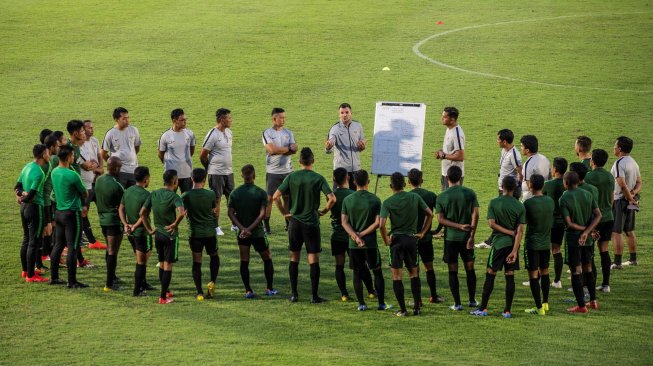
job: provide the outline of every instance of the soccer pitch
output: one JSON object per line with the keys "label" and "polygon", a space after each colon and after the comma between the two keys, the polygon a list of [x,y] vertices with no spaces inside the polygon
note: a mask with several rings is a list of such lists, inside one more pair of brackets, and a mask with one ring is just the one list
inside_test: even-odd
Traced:
{"label": "soccer pitch", "polygon": [[[0,225],[0,365],[63,364],[402,364],[417,362],[432,364],[653,364],[651,260],[652,216],[648,203],[653,187],[653,8],[645,1],[522,2],[430,1],[342,1],[186,2],[145,0],[140,2],[60,1],[0,1],[0,73],[5,87],[0,99],[6,118],[0,141],[2,195],[0,201],[5,216]],[[525,270],[517,271],[513,319],[502,319],[504,279],[500,273],[489,305],[492,316],[481,319],[447,309],[452,302],[440,240],[434,241],[438,292],[447,298],[445,304],[425,304],[422,317],[394,318],[390,312],[356,312],[356,301],[340,303],[329,244],[329,217],[322,218],[321,295],[332,301],[317,305],[309,304],[309,273],[304,254],[300,266],[300,303],[289,304],[287,239],[278,211],[274,208],[270,240],[275,268],[275,287],[282,292],[276,297],[244,300],[234,233],[218,238],[221,261],[216,300],[195,301],[187,225],[181,224],[179,263],[175,264],[171,286],[178,299],[169,306],[156,305],[156,294],[142,299],[130,296],[135,260],[125,239],[118,262],[118,276],[126,281],[124,292],[104,293],[104,252],[86,250],[85,255],[98,267],[78,270],[78,278],[92,287],[75,291],[43,284],[26,284],[20,277],[21,222],[12,188],[42,129],[63,130],[68,119],[93,119],[98,139],[114,124],[110,114],[117,105],[127,108],[143,139],[138,162],[151,168],[153,189],[161,187],[162,166],[157,157],[157,139],[170,125],[170,110],[182,107],[199,144],[215,124],[214,113],[219,106],[231,109],[233,117],[233,166],[252,163],[258,171],[257,185],[264,186],[265,153],[260,133],[270,126],[271,107],[283,107],[287,113],[286,127],[293,131],[299,147],[311,147],[316,154],[315,170],[330,179],[333,156],[323,154],[323,142],[342,102],[351,103],[354,119],[360,121],[371,144],[374,124],[374,106],[377,101],[421,102],[427,105],[423,165],[425,188],[439,192],[440,166],[432,155],[441,145],[445,129],[439,122],[443,106],[453,105],[461,110],[459,121],[466,134],[465,185],[476,190],[482,210],[477,242],[489,235],[485,217],[489,200],[495,196],[499,152],[495,134],[502,128],[511,128],[517,137],[534,133],[540,140],[540,152],[550,159],[561,156],[575,162],[573,144],[577,135],[590,135],[596,147],[611,152],[615,137],[626,134],[636,142],[632,154],[640,167],[643,181],[642,210],[637,217],[639,266],[612,272],[611,294],[598,293],[601,309],[585,315],[566,315],[569,281],[563,272],[563,289],[551,289],[551,312],[542,318],[523,313],[533,305]],[[250,265],[253,289],[262,295],[264,286],[262,261],[254,254]],[[488,251],[476,250],[477,297],[480,301]],[[386,251],[382,249],[387,302],[394,304]],[[378,195],[384,200],[390,193],[388,177],[380,179]],[[147,278],[157,285],[154,261],[150,260]],[[372,148],[362,153],[362,165],[369,170]],[[92,205],[92,221],[96,236],[101,231]],[[466,288],[461,270],[461,295],[466,300]],[[348,287],[352,296],[351,271],[347,270]],[[208,281],[208,263],[205,259],[203,278]],[[226,225],[225,203],[220,221]],[[200,167],[198,152],[192,162]],[[423,298],[428,291],[423,279]]]}

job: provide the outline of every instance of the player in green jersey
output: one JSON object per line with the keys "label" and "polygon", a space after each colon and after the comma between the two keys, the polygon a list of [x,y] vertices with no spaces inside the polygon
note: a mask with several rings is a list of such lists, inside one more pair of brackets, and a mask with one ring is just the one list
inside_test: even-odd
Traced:
{"label": "player in green jersey", "polygon": [[554,280],[551,284],[551,287],[560,289],[562,287],[561,278],[564,262],[561,250],[564,236],[564,221],[560,213],[559,204],[559,199],[565,190],[563,180],[563,176],[567,170],[568,165],[567,160],[561,157],[557,157],[553,159],[551,170],[552,179],[545,181],[542,193],[547,196],[551,197],[554,201],[555,206],[554,211],[554,222],[551,231],[551,243],[552,241],[551,251],[554,263]]}

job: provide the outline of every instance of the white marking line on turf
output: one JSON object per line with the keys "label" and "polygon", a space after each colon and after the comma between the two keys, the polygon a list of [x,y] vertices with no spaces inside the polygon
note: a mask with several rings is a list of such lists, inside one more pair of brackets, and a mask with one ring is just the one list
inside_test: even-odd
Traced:
{"label": "white marking line on turf", "polygon": [[492,78],[538,85],[561,88],[584,89],[602,91],[611,91],[641,93],[652,93],[653,90],[639,90],[610,88],[594,87],[575,85],[549,83],[510,77],[495,74],[476,71],[462,68],[436,60],[422,53],[419,49],[426,43],[434,39],[450,34],[462,31],[476,29],[493,26],[531,22],[572,18],[590,17],[611,16],[641,14],[646,14],[653,13],[653,12],[638,12],[610,14],[597,14],[573,15],[544,18],[517,20],[477,25],[454,29],[434,34],[420,41],[413,46],[412,50],[418,56],[434,64],[442,67],[469,74]]}

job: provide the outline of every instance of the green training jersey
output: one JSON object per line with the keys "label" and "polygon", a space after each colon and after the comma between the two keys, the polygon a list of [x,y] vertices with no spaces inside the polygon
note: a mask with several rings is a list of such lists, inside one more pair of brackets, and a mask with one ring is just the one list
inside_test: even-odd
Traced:
{"label": "green training jersey", "polygon": [[43,189],[46,178],[46,174],[42,170],[41,166],[34,161],[31,162],[26,164],[22,170],[17,181],[21,183],[24,191],[28,193],[33,190],[36,192],[31,202],[44,207],[44,202]]}
{"label": "green training jersey", "polygon": [[277,189],[285,195],[289,195],[290,199],[290,212],[293,218],[303,223],[316,226],[319,226],[319,216],[317,212],[320,205],[320,191],[326,195],[332,192],[327,182],[323,176],[311,170],[302,169],[289,174]]}
{"label": "green training jersey", "polygon": [[183,206],[182,199],[173,191],[164,188],[160,188],[152,192],[144,204],[144,207],[151,210],[153,214],[154,226],[155,224],[157,232],[172,238],[176,237],[178,234],[178,229],[175,229],[174,232],[170,233],[165,230],[165,227],[170,225],[176,221],[177,213],[177,208]]}
{"label": "green training jersey", "polygon": [[390,233],[394,235],[398,234],[413,235],[417,233],[416,228],[418,224],[418,210],[425,210],[427,206],[423,199],[418,195],[414,193],[403,191],[398,191],[388,198],[382,203],[380,215],[381,217],[390,219],[391,227]]}
{"label": "green training jersey", "polygon": [[[511,195],[510,196],[502,195],[491,200],[488,207],[487,220],[494,219],[495,223],[511,231],[515,231],[520,224],[526,224],[526,217],[524,205],[518,200]],[[507,247],[512,247],[514,244],[514,237],[495,231],[493,234],[493,238],[492,242],[495,249],[499,249]]]}
{"label": "green training jersey", "polygon": [[[255,221],[260,214],[262,208],[267,207],[267,195],[265,191],[252,183],[245,183],[234,190],[230,195],[228,205],[229,208],[233,208],[238,220],[243,226],[248,227]],[[260,221],[259,223],[253,231],[251,237],[254,238],[261,238],[265,236],[262,224]]]}
{"label": "green training jersey", "polygon": [[613,175],[603,168],[597,168],[587,173],[584,182],[592,185],[596,187],[598,191],[598,199],[597,203],[602,215],[601,222],[605,222],[614,220],[612,209],[613,195],[615,184],[615,179]]}
{"label": "green training jersey", "polygon": [[[435,193],[425,189],[421,188],[416,188],[409,192],[411,192],[419,195],[423,199],[426,204],[428,208],[434,211],[437,197]],[[418,210],[418,215],[417,232],[421,231],[425,219],[425,215],[423,210]],[[431,225],[424,236],[419,242],[428,242],[432,241]]]}
{"label": "green training jersey", "polygon": [[545,195],[551,197],[554,201],[555,206],[554,211],[554,221],[553,228],[565,228],[564,220],[560,212],[559,201],[560,198],[565,191],[563,179],[561,178],[555,178],[545,182],[542,192]]}
{"label": "green training jersey", "polygon": [[73,149],[74,161],[71,163],[70,168],[76,172],[76,173],[81,174],[81,163],[80,165],[81,151],[80,146],[74,145],[70,139],[68,139],[68,141],[67,145]]}
{"label": "green training jersey", "polygon": [[348,240],[348,235],[342,226],[341,219],[341,211],[343,202],[346,197],[355,192],[349,189],[343,188],[336,188],[333,192],[336,197],[336,202],[331,209],[331,214],[330,216],[331,220],[332,232],[331,239],[344,242]]}
{"label": "green training jersey", "polygon": [[[150,195],[149,191],[142,187],[137,185],[133,185],[125,190],[121,202],[124,206],[125,217],[128,224],[133,225],[140,219],[140,211]],[[144,237],[149,235],[145,229],[145,225],[141,224],[132,232],[132,236],[137,237]]]}
{"label": "green training jersey", "polygon": [[[348,196],[344,200],[342,204],[342,214],[348,215],[348,222],[356,233],[364,230],[374,223],[380,214],[381,206],[381,201],[377,196],[366,190],[359,190]],[[366,236],[362,237],[366,248],[377,248],[377,236],[376,231]],[[358,249],[356,242],[349,237],[349,245],[350,249]]]}
{"label": "green training jersey", "polygon": [[113,175],[105,174],[96,179],[94,190],[95,194],[95,199],[100,225],[105,226],[112,226],[121,225],[118,209],[123,197],[124,191],[123,187]]}
{"label": "green training jersey", "polygon": [[[436,202],[436,213],[441,214],[448,220],[461,224],[471,224],[473,209],[480,206],[474,191],[464,186],[456,185],[450,187],[438,196]],[[452,241],[462,241],[467,240],[469,233],[464,231],[449,227],[445,227],[445,240]]]}
{"label": "green training jersey", "polygon": [[[569,217],[573,223],[583,226],[587,226],[591,222],[593,215],[593,210],[598,207],[596,201],[588,191],[577,188],[572,190],[567,190],[561,197],[559,202],[561,213],[564,217]],[[580,236],[581,232],[575,230],[567,229],[566,236],[568,245],[578,245],[578,240]],[[589,235],[585,245],[591,245],[594,243]]]}
{"label": "green training jersey", "polygon": [[81,200],[82,195],[86,192],[85,186],[79,174],[68,168],[60,167],[54,169],[51,174],[54,194],[56,197],[56,208],[60,211],[68,210],[75,211],[81,211],[82,207]]}
{"label": "green training jersey", "polygon": [[216,233],[215,229],[216,225],[215,209],[216,205],[216,194],[211,190],[195,188],[185,192],[181,197],[183,204],[186,210],[186,216],[189,226],[190,237],[195,238],[215,237]]}
{"label": "green training jersey", "polygon": [[525,210],[527,227],[524,241],[525,248],[529,250],[546,250],[551,249],[551,229],[553,225],[555,204],[552,198],[548,196],[540,195],[542,196],[534,196],[523,203]]}
{"label": "green training jersey", "polygon": [[588,171],[588,172],[592,170],[590,162],[591,160],[591,158],[586,158],[581,161],[583,165],[585,165]]}

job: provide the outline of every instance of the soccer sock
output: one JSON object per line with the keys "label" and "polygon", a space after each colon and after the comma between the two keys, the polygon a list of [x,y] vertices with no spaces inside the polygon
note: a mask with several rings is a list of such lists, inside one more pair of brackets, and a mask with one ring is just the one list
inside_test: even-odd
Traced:
{"label": "soccer sock", "polygon": [[582,282],[580,274],[572,274],[571,279],[573,291],[577,302],[578,307],[583,307],[585,306],[584,299],[584,295]]}
{"label": "soccer sock", "polygon": [[250,278],[249,265],[249,261],[241,261],[240,264],[240,273],[243,284],[246,290],[246,292],[252,292],[252,290],[250,286]]}
{"label": "soccer sock", "polygon": [[117,262],[117,256],[115,255],[108,255],[106,260],[107,268],[106,283],[106,287],[110,288],[113,286],[115,277]]}
{"label": "soccer sock", "polygon": [[411,291],[413,295],[414,303],[414,309],[418,309],[420,308],[421,300],[421,281],[419,276],[411,278],[410,283],[411,281]]}
{"label": "soccer sock", "polygon": [[539,278],[541,279],[540,283],[542,294],[542,302],[544,303],[548,303],[549,298],[550,282],[550,278],[549,274],[545,274],[547,275],[543,275]]}
{"label": "soccer sock", "polygon": [[496,276],[492,274],[486,273],[486,276],[483,288],[481,306],[480,304],[480,309],[484,309],[483,310],[487,309],[489,298],[494,288],[494,284]]}
{"label": "soccer sock", "polygon": [[318,297],[318,292],[320,273],[320,268],[319,263],[313,263],[311,264],[310,265],[310,271],[311,287],[312,295],[314,298]]}
{"label": "soccer sock", "polygon": [[602,286],[609,286],[610,274],[610,269],[611,261],[609,251],[605,251],[600,253],[601,261],[602,273],[603,275]]}
{"label": "soccer sock", "polygon": [[[505,295],[506,301],[505,305],[504,312],[510,312],[515,292],[515,286],[514,275],[505,275],[506,282]],[[540,308],[541,306],[541,301],[540,303]],[[538,294],[539,296],[539,292],[538,290]]]}
{"label": "soccer sock", "polygon": [[[360,276],[361,274],[361,279],[363,282],[369,294],[370,293],[374,293],[376,285],[373,285],[372,279],[372,275],[370,273],[369,269],[365,266],[361,271]],[[378,292],[378,286],[375,291]]]}
{"label": "soccer sock", "polygon": [[393,280],[393,289],[401,311],[406,313],[406,308],[404,296],[404,289],[403,282],[400,280]]}
{"label": "soccer sock", "polygon": [[193,262],[192,267],[192,275],[194,283],[195,284],[197,293],[199,294],[203,293],[201,279],[202,274],[201,269],[202,263],[200,262]]}
{"label": "soccer sock", "polygon": [[162,278],[161,287],[161,291],[160,296],[162,299],[166,299],[168,290],[171,282],[172,271],[166,271],[164,270],[161,276]]}
{"label": "soccer sock", "polygon": [[354,269],[353,274],[353,285],[357,300],[359,304],[365,304],[364,298],[363,295],[363,286],[362,281],[360,277],[360,271]]}
{"label": "soccer sock", "polygon": [[159,266],[159,279],[162,284],[163,282],[163,277],[164,271],[162,267],[162,263],[160,268]]}
{"label": "soccer sock", "polygon": [[621,265],[622,263],[622,255],[619,255],[615,254],[614,259],[615,259],[614,263],[617,265]]}
{"label": "soccer sock", "polygon": [[475,270],[471,269],[473,270],[466,270],[466,281],[468,289],[469,295],[469,301],[475,301],[475,294],[477,278],[476,277]]}
{"label": "soccer sock", "polygon": [[266,280],[267,289],[273,290],[273,285],[274,269],[272,259],[265,259],[267,260],[263,260],[264,268],[264,273]]}
{"label": "soccer sock", "polygon": [[381,268],[374,270],[374,281],[379,305],[385,304],[385,298],[384,300],[385,290],[385,284],[383,274]]}
{"label": "soccer sock", "polygon": [[592,301],[596,300],[596,280],[593,273],[591,272],[586,272],[584,273],[583,273],[590,297],[590,301]]}
{"label": "soccer sock", "polygon": [[346,278],[344,270],[344,265],[336,265],[335,268],[335,276],[337,284],[338,287],[341,293],[341,295],[348,295],[348,293],[346,285]]}
{"label": "soccer sock", "polygon": [[459,291],[459,287],[458,272],[453,271],[449,271],[449,284],[452,295],[453,296],[455,305],[461,305],[461,303]]}
{"label": "soccer sock", "polygon": [[214,255],[216,256],[210,256],[210,264],[209,262],[210,270],[210,277],[212,282],[216,282],[219,271],[220,263],[220,259],[219,255]]}
{"label": "soccer sock", "polygon": [[291,288],[291,292],[293,296],[298,294],[297,289],[298,275],[298,271],[299,263],[290,261],[289,264],[289,276]]}
{"label": "soccer sock", "polygon": [[630,252],[630,262],[636,262],[637,260],[637,254],[636,252],[632,252],[631,254]]}
{"label": "soccer sock", "polygon": [[529,279],[531,292],[536,305],[536,308],[539,309],[542,307],[542,301],[540,291],[540,282],[538,278],[534,278],[536,279]]}
{"label": "soccer sock", "polygon": [[426,278],[430,291],[430,295],[434,300],[437,295],[436,286],[436,278],[435,271],[433,270],[428,270],[430,271],[426,271]]}
{"label": "soccer sock", "polygon": [[563,266],[563,260],[562,253],[555,253],[554,255],[553,253],[554,265],[554,282],[560,282]]}
{"label": "soccer sock", "polygon": [[134,275],[135,279],[134,286],[133,295],[138,295],[141,291],[141,287],[144,281],[145,275],[146,266],[142,264],[136,264],[135,274]]}

